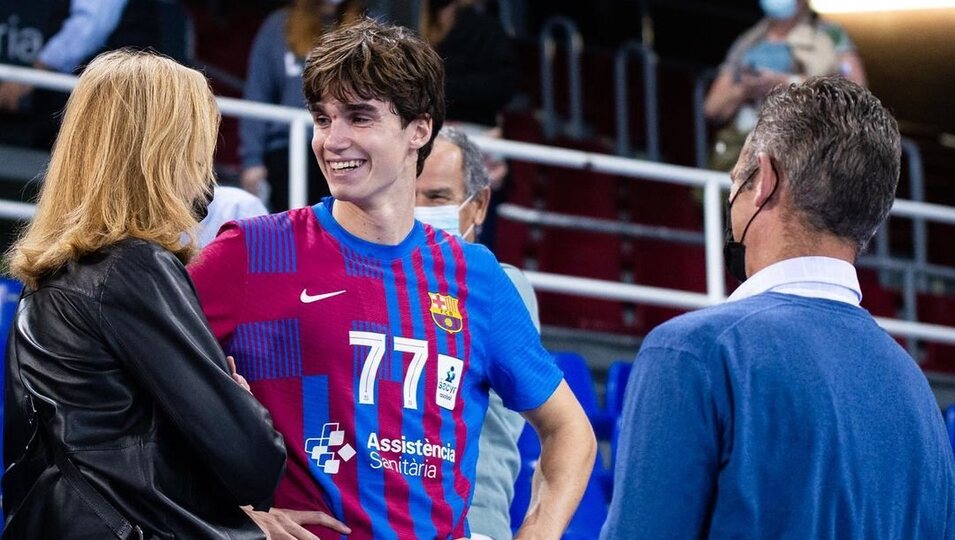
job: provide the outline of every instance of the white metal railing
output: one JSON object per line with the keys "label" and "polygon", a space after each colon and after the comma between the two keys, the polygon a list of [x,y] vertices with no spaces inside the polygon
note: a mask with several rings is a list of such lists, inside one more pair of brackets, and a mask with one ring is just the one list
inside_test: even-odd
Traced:
{"label": "white metal railing", "polygon": [[[540,290],[596,298],[644,303],[691,309],[717,304],[725,299],[723,254],[722,191],[730,186],[729,176],[725,173],[627,158],[484,137],[476,136],[472,139],[485,151],[498,154],[506,158],[683,185],[700,186],[704,189],[704,226],[707,285],[707,294],[536,272],[527,273],[532,284]],[[292,208],[306,205],[307,130],[312,119],[307,111],[291,108],[220,97],[216,99],[222,113],[227,115],[289,123],[290,127],[290,200]],[[955,344],[955,328],[893,319],[877,318],[878,323],[893,335]],[[11,80],[52,89],[68,91],[75,85],[75,77],[0,64],[0,80]],[[890,213],[899,216],[955,224],[955,208],[897,199]],[[30,205],[5,201],[0,203],[0,217],[26,218]]]}

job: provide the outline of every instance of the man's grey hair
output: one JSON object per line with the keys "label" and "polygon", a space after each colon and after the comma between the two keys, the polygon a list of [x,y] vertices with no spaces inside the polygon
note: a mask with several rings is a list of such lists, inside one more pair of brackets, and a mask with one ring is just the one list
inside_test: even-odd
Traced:
{"label": "man's grey hair", "polygon": [[466,193],[466,197],[471,197],[489,185],[490,179],[485,164],[483,156],[478,148],[468,137],[464,132],[450,127],[444,127],[439,133],[437,138],[442,139],[458,147],[462,153],[462,164]]}
{"label": "man's grey hair", "polygon": [[860,254],[886,217],[893,203],[900,172],[900,136],[896,120],[873,94],[859,85],[840,77],[816,77],[804,82],[774,89],[764,102],[750,140],[747,172],[756,167],[756,154],[763,151],[770,156],[789,190],[796,213],[810,231],[826,232],[854,242]]}

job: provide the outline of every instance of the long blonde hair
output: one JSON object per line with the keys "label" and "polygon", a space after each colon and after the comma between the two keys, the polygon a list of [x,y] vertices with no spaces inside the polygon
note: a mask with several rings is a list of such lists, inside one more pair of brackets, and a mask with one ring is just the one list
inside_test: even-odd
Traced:
{"label": "long blonde hair", "polygon": [[69,98],[64,117],[38,199],[35,217],[6,255],[11,274],[34,289],[39,280],[73,260],[131,236],[150,241],[170,250],[185,263],[194,254],[196,221],[192,205],[197,199],[209,196],[214,185],[213,158],[220,116],[207,81],[202,74],[156,54],[125,50],[102,53],[89,64]]}

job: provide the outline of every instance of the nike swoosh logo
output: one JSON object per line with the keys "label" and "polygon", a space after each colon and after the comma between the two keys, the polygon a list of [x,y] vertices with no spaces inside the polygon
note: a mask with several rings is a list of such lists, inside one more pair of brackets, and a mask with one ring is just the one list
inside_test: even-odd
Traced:
{"label": "nike swoosh logo", "polygon": [[346,290],[342,290],[333,292],[315,295],[310,295],[307,293],[307,289],[303,289],[301,293],[300,298],[301,302],[307,304],[322,300],[342,294],[346,292]]}

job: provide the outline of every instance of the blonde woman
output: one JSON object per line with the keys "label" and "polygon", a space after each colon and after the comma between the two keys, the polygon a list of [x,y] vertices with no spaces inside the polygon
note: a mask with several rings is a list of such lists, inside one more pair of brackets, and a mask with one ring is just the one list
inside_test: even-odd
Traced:
{"label": "blonde woman", "polygon": [[97,56],[84,72],[70,98],[33,220],[7,255],[11,273],[25,283],[8,346],[5,397],[6,472],[3,478],[4,538],[263,538],[262,534],[239,505],[267,506],[285,464],[285,449],[266,412],[236,380],[205,320],[183,265],[193,253],[196,241],[182,242],[183,230],[192,237],[214,185],[212,162],[219,116],[205,77],[166,58],[144,53],[117,51]]}

